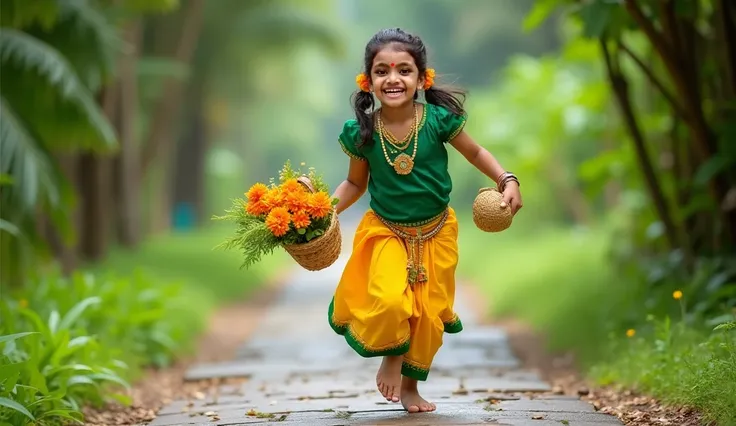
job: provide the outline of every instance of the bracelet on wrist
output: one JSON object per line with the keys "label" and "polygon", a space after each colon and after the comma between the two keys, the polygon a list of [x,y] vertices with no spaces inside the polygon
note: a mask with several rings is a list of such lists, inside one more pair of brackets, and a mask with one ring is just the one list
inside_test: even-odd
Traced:
{"label": "bracelet on wrist", "polygon": [[497,185],[500,192],[504,191],[507,183],[511,181],[512,181],[516,182],[519,187],[520,183],[516,175],[510,172],[504,172],[498,177],[497,181]]}

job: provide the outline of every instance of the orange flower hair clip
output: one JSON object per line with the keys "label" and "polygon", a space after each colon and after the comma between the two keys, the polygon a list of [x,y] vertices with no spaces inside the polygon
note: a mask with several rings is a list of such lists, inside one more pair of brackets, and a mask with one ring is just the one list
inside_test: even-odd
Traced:
{"label": "orange flower hair clip", "polygon": [[423,88],[425,90],[427,90],[434,85],[435,70],[433,68],[427,68],[425,71],[425,82]]}
{"label": "orange flower hair clip", "polygon": [[361,91],[366,92],[370,92],[370,82],[368,77],[363,73],[361,73],[356,76],[356,83]]}

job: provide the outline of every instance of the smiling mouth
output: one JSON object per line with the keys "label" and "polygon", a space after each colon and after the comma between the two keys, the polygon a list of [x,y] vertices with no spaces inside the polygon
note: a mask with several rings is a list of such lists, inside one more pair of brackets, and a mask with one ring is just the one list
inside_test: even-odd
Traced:
{"label": "smiling mouth", "polygon": [[385,94],[389,97],[395,97],[399,96],[405,92],[405,89],[397,88],[393,88],[389,89],[384,89],[383,92]]}

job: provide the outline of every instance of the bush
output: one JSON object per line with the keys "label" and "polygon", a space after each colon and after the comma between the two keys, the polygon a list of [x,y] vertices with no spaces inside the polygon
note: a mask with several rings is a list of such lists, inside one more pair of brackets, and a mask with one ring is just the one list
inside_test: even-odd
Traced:
{"label": "bush", "polygon": [[688,326],[683,322],[673,323],[668,316],[661,320],[650,318],[649,323],[640,330],[628,329],[628,338],[619,336],[612,337],[609,346],[612,356],[606,361],[596,363],[590,370],[590,377],[602,385],[619,384],[655,396],[667,404],[692,407],[702,412],[706,420],[725,426],[736,424],[736,326],[736,322],[724,322],[711,333]]}
{"label": "bush", "polygon": [[126,278],[109,275],[101,277],[79,272],[67,279],[57,275],[50,275],[34,282],[14,296],[13,300],[0,302],[0,421],[18,426],[32,420],[39,424],[57,424],[64,420],[82,421],[81,407],[86,404],[98,405],[107,400],[129,403],[129,397],[121,393],[146,365],[166,366],[181,351],[189,348],[194,336],[202,330],[206,313],[191,304],[200,302],[203,298],[177,284],[160,284],[139,273]]}

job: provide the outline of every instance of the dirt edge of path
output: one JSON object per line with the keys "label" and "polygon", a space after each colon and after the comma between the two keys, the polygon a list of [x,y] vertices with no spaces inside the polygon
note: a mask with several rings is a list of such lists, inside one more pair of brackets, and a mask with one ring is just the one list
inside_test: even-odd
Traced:
{"label": "dirt edge of path", "polygon": [[602,387],[584,378],[577,366],[573,352],[561,353],[551,353],[548,348],[545,336],[528,325],[516,320],[494,318],[488,314],[489,303],[485,303],[485,297],[476,285],[465,283],[469,306],[485,324],[497,326],[506,331],[512,351],[526,369],[534,371],[544,380],[552,385],[552,394],[560,395],[577,396],[593,405],[597,411],[613,415],[620,419],[625,425],[642,426],[656,425],[689,426],[700,426],[702,422],[701,416],[693,410],[686,408],[666,406],[650,396],[639,394],[629,389],[614,386]]}
{"label": "dirt edge of path", "polygon": [[156,413],[165,405],[176,399],[199,399],[219,385],[244,380],[207,380],[192,382],[183,380],[188,367],[196,363],[225,361],[233,359],[238,348],[255,330],[260,318],[279,296],[293,271],[286,269],[255,290],[244,300],[220,307],[212,314],[205,332],[199,337],[192,355],[177,360],[172,366],[161,369],[149,368],[144,371],[141,379],[136,382],[128,393],[134,403],[130,406],[111,403],[99,409],[88,408],[84,410],[86,426],[121,426],[144,425],[156,418]]}

